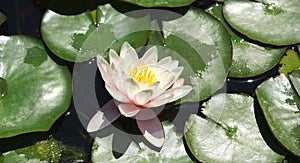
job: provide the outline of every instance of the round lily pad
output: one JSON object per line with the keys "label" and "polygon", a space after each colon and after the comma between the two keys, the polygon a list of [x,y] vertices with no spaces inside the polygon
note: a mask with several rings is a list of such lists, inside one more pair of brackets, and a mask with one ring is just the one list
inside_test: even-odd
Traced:
{"label": "round lily pad", "polygon": [[232,30],[232,29],[224,19],[222,11],[223,5],[219,4],[215,4],[206,10],[218,19],[224,25],[231,37],[232,46],[233,52],[233,62],[230,71],[229,76],[232,77],[241,78],[257,76],[266,72],[275,66],[280,60],[286,49],[286,47],[279,47],[264,45],[259,45],[255,43],[243,36]]}
{"label": "round lily pad", "polygon": [[[163,122],[163,126],[165,134],[165,140],[164,145],[159,152],[150,149],[142,143],[138,145],[134,142],[132,140],[127,133],[123,133],[123,132],[119,130],[114,133],[114,135],[109,135],[105,137],[96,137],[93,145],[92,152],[92,161],[95,162],[138,162],[164,162],[169,163],[176,162],[183,163],[188,162],[192,162],[187,154],[186,155],[185,148],[183,142],[183,138],[182,134],[176,132],[175,126],[167,122]],[[119,139],[122,139],[122,143],[120,143],[118,147],[120,149],[124,147],[126,152],[121,157],[117,159],[114,157],[112,149],[111,149],[113,141],[118,141],[113,137],[118,137],[117,134],[122,135]],[[129,139],[128,144],[124,143]]]}
{"label": "round lily pad", "polygon": [[288,150],[296,155],[300,156],[300,98],[296,92],[293,88],[288,79],[284,74],[282,74],[275,78],[271,78],[267,80],[257,87],[255,92],[261,109],[263,113],[269,127],[275,138]]}
{"label": "round lily pad", "polygon": [[298,12],[300,5],[297,0],[282,0],[278,1],[270,0],[258,0],[254,1],[250,0],[224,0],[224,6],[223,10],[224,16],[228,23],[235,29],[250,38],[264,43],[276,45],[284,45],[295,44],[300,42],[300,33],[298,32],[300,29],[300,13]]}
{"label": "round lily pad", "polygon": [[147,7],[178,7],[190,5],[191,3],[195,1],[196,0],[150,0],[152,1],[146,0],[125,0],[123,1],[127,1],[127,2],[136,4],[140,6]]}
{"label": "round lily pad", "polygon": [[[226,78],[232,61],[232,52],[230,38],[226,30],[219,21],[209,14],[200,9],[191,7],[189,11],[183,16],[181,18],[170,21],[163,21],[162,26],[164,37],[164,42],[166,47],[178,53],[185,61],[189,67],[191,67],[194,73],[192,75],[184,71],[182,75],[185,79],[185,83],[192,85],[194,90],[199,96],[197,100],[203,100],[209,97],[219,89],[223,87]],[[173,56],[176,60],[176,56]]]}
{"label": "round lily pad", "polygon": [[0,138],[9,137],[23,133],[48,130],[52,125],[68,108],[70,104],[72,90],[71,89],[71,77],[67,67],[56,64],[47,54],[41,41],[28,36],[13,36],[9,37],[5,36],[0,36],[0,91],[1,95],[0,102]]}
{"label": "round lily pad", "polygon": [[[204,119],[196,115],[191,115],[185,126],[185,138],[188,146],[192,153],[199,161],[206,162],[261,162],[280,162],[285,158],[277,154],[269,148],[263,139],[259,131],[255,118],[253,104],[253,98],[248,96],[235,94],[226,94],[225,105],[218,99],[224,94],[219,94],[212,97],[204,106],[204,113],[209,118]],[[220,114],[220,108],[222,108],[221,116],[216,119],[212,118]]]}
{"label": "round lily pad", "polygon": [[98,54],[103,54],[111,48],[120,48],[125,39],[133,46],[136,48],[145,44],[147,40],[148,31],[144,31],[149,28],[150,21],[148,16],[137,18],[130,17],[115,10],[110,4],[105,4],[107,5],[98,6],[96,10],[92,12],[88,11],[77,15],[62,15],[49,10],[45,11],[41,25],[41,33],[46,44],[52,52],[61,58],[69,61],[76,62],[84,61],[94,57]]}

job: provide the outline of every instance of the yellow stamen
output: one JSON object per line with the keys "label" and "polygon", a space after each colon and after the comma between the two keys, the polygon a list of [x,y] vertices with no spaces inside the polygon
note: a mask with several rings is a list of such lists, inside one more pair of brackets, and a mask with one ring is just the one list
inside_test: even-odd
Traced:
{"label": "yellow stamen", "polygon": [[135,81],[140,82],[147,82],[148,85],[152,84],[158,80],[155,77],[155,73],[150,70],[148,66],[145,66],[142,70],[138,72],[137,69],[138,68],[134,68],[130,75],[134,80],[135,78]]}

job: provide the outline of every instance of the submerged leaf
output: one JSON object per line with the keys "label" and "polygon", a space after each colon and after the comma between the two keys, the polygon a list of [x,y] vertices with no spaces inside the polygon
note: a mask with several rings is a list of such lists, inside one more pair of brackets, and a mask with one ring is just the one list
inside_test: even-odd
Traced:
{"label": "submerged leaf", "polygon": [[295,51],[290,49],[286,51],[286,55],[282,57],[281,61],[280,62],[281,66],[279,70],[279,73],[287,75],[293,71],[294,69],[299,68],[300,68],[300,57],[298,53]]}

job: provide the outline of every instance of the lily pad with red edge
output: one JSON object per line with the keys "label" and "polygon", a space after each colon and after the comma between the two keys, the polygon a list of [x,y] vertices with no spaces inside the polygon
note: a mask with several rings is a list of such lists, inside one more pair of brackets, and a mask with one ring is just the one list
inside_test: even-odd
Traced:
{"label": "lily pad with red edge", "polygon": [[258,86],[255,92],[261,109],[269,127],[274,136],[282,145],[286,149],[295,155],[300,156],[300,109],[300,98],[297,93],[292,86],[292,85],[288,78],[283,74],[282,74],[277,77],[268,79]]}
{"label": "lily pad with red edge", "polygon": [[152,1],[146,0],[123,0],[130,3],[136,4],[140,6],[147,7],[178,7],[187,6],[194,2],[196,0],[150,0]]}
{"label": "lily pad with red edge", "polygon": [[1,93],[0,104],[0,138],[10,137],[24,133],[49,130],[54,123],[68,108],[70,104],[72,91],[71,84],[71,78],[69,70],[66,66],[61,66],[54,62],[47,54],[41,41],[29,36],[0,36],[0,75],[1,79],[0,84]]}
{"label": "lily pad with red edge", "polygon": [[[138,143],[132,141],[136,135],[129,135],[123,131],[112,126],[114,128],[109,131],[114,131],[113,135],[102,134],[107,132],[104,130],[99,132],[101,136],[95,138],[92,149],[92,161],[95,162],[157,162],[164,162],[168,163],[179,162],[185,163],[186,162],[192,162],[186,152],[183,142],[183,137],[181,133],[176,132],[175,126],[166,121],[162,123],[164,128],[165,136],[165,141],[162,149],[158,152],[148,148],[145,144],[141,143],[137,144]],[[124,152],[119,158],[115,158],[113,154],[117,152]],[[112,151],[112,146],[114,147],[114,151]]]}
{"label": "lily pad with red edge", "polygon": [[224,25],[228,32],[231,37],[232,46],[233,50],[233,61],[232,65],[230,69],[229,77],[241,78],[257,76],[262,74],[273,68],[280,60],[286,50],[286,46],[280,47],[272,46],[268,45],[258,44],[252,41],[233,30],[225,20],[222,13],[223,5],[221,4],[216,4],[205,10],[214,16]]}
{"label": "lily pad with red edge", "polygon": [[225,19],[229,23],[231,27],[250,38],[257,41],[268,44],[277,45],[287,45],[300,43],[300,14],[299,12],[300,4],[298,0],[282,0],[278,1],[270,0],[225,0],[224,3],[223,11]]}
{"label": "lily pad with red edge", "polygon": [[[160,58],[170,55],[175,59],[179,60],[179,64],[183,64],[184,69],[182,75],[185,80],[185,83],[193,86],[194,94],[198,96],[197,99],[186,97],[186,101],[197,101],[206,99],[216,92],[219,89],[223,87],[227,75],[232,62],[232,51],[230,37],[221,23],[214,17],[200,9],[191,7],[187,13],[180,18],[170,21],[163,21],[162,26],[165,49],[168,49],[177,53],[160,53]],[[189,69],[192,69],[193,73],[190,73]]]}
{"label": "lily pad with red edge", "polygon": [[249,96],[234,94],[219,94],[212,97],[209,101],[204,104],[203,112],[207,116],[207,120],[195,115],[191,115],[185,125],[185,134],[184,134],[188,147],[197,159],[202,162],[247,162],[282,162],[285,156],[278,155],[268,147],[259,131],[259,129],[255,119],[253,103],[253,98]]}
{"label": "lily pad with red edge", "polygon": [[107,55],[109,48],[119,49],[124,41],[125,40],[129,42],[133,46],[137,48],[145,44],[147,40],[148,33],[146,30],[149,28],[150,24],[149,16],[145,16],[141,18],[135,18],[127,16],[115,10],[110,4],[97,6],[96,13],[88,11],[84,13],[76,15],[61,15],[50,10],[47,10],[44,15],[41,26],[41,33],[46,44],[53,53],[63,59],[74,62],[79,62],[87,60],[94,57],[99,54],[103,55]]}

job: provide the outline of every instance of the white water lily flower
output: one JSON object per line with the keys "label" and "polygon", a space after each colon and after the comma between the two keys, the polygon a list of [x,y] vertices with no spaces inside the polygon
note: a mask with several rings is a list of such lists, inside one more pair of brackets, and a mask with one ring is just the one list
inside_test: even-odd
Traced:
{"label": "white water lily flower", "polygon": [[[192,90],[192,86],[184,85],[184,78],[179,78],[183,70],[183,67],[179,67],[179,62],[170,57],[166,57],[158,61],[157,49],[155,46],[151,48],[139,59],[135,49],[126,42],[121,47],[120,57],[114,50],[110,49],[109,56],[110,64],[102,56],[97,56],[97,64],[105,84],[106,89],[117,102],[117,108],[123,116],[130,117],[135,117],[139,128],[146,139],[152,144],[157,147],[162,147],[164,139],[164,133],[160,122],[151,108],[158,107],[177,100],[188,94]],[[98,113],[93,117],[88,126],[88,130],[89,132],[101,129],[106,126],[107,121],[114,121],[119,115],[111,116],[110,120],[103,117],[103,114]],[[93,122],[97,119],[101,119],[101,123],[95,126]],[[115,108],[110,104],[110,108]]]}

